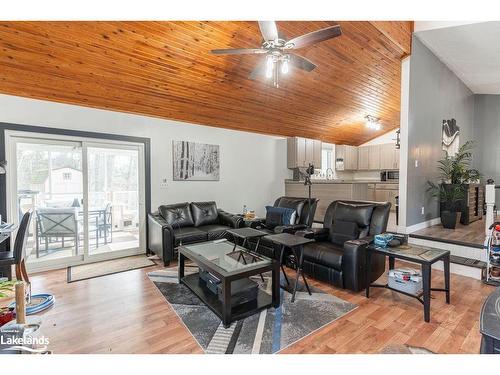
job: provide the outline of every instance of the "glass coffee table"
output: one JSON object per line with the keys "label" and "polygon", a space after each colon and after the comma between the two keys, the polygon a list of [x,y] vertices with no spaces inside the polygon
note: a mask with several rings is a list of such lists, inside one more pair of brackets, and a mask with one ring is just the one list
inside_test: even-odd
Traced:
{"label": "glass coffee table", "polygon": [[[229,327],[232,322],[242,319],[270,307],[280,307],[279,262],[252,252],[240,246],[236,246],[228,241],[216,240],[202,243],[180,246],[179,250],[178,273],[179,282],[185,285],[207,305],[222,321],[225,328]],[[271,295],[258,288],[255,298],[239,303],[234,292],[242,287],[250,276],[262,274],[268,271],[272,271],[271,286]],[[207,283],[200,276],[200,272],[185,276],[184,272],[186,259],[191,260],[200,268],[210,273],[218,288],[219,294],[208,288]]]}

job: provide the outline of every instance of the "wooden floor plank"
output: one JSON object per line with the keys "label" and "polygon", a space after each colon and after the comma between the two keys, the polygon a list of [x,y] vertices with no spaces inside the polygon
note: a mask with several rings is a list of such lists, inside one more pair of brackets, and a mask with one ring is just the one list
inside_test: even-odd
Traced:
{"label": "wooden floor plank", "polygon": [[[163,267],[157,266],[66,284],[66,270],[58,270],[32,275],[33,293],[48,292],[56,296],[55,306],[42,314],[43,320],[43,332],[51,341],[50,347],[56,353],[204,353],[201,348],[159,291],[149,279],[147,273]],[[356,293],[336,288],[309,278],[311,285],[359,306],[356,310],[285,349],[282,353],[376,353],[387,346],[401,344],[423,347],[438,353],[478,353],[480,344],[479,321],[479,312],[484,299],[495,289],[473,279],[451,274],[451,305],[446,305],[443,293],[434,292],[431,304],[431,323],[424,323],[421,303],[415,300],[388,290],[374,289],[370,299],[366,299],[363,292]],[[442,272],[433,270],[432,285],[438,285],[444,281]]]}

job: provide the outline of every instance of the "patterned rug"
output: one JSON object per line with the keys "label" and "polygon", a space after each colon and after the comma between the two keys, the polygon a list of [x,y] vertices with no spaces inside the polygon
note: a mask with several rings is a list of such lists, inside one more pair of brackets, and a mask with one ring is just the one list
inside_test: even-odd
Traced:
{"label": "patterned rug", "polygon": [[[161,292],[193,336],[206,353],[221,354],[269,354],[278,352],[317,330],[341,317],[356,308],[357,306],[320,290],[316,288],[311,288],[312,296],[309,295],[302,284],[297,293],[295,302],[291,304],[291,294],[281,289],[281,305],[278,309],[271,308],[234,323],[227,330],[223,327],[219,318],[197,297],[186,286],[178,284],[176,267],[149,273],[149,277]],[[263,283],[259,276],[251,278],[258,283],[260,288],[270,294],[271,279],[269,275],[265,274]],[[187,267],[185,275],[199,271],[195,267]]]}

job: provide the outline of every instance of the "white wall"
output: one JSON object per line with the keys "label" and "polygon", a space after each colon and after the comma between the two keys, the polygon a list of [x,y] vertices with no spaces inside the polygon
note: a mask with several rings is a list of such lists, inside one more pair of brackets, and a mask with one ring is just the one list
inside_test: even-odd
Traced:
{"label": "white wall", "polygon": [[394,129],[384,134],[365,143],[360,146],[364,146],[371,145],[376,145],[392,143],[396,144],[396,135],[397,129]]}
{"label": "white wall", "polygon": [[[284,194],[284,179],[290,178],[290,172],[286,167],[286,139],[282,138],[196,125],[149,117],[83,107],[5,95],[0,95],[0,122],[6,122],[29,125],[108,133],[151,138],[151,205],[153,212],[161,203],[173,203],[187,201],[215,200],[219,207],[231,212],[241,212],[244,204],[261,215],[265,212],[265,205],[273,203],[276,198]],[[172,181],[172,140],[183,140],[220,145],[221,167],[220,182],[201,181]],[[167,188],[161,188],[160,183],[165,177],[168,182]]]}

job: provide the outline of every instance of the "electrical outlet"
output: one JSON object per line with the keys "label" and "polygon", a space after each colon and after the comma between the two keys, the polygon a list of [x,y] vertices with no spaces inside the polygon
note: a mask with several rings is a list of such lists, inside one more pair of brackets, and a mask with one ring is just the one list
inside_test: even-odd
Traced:
{"label": "electrical outlet", "polygon": [[421,214],[424,215],[425,209],[423,205],[421,208]]}
{"label": "electrical outlet", "polygon": [[166,189],[168,185],[167,183],[167,179],[165,178],[164,177],[161,181],[160,186],[160,188],[165,189]]}

